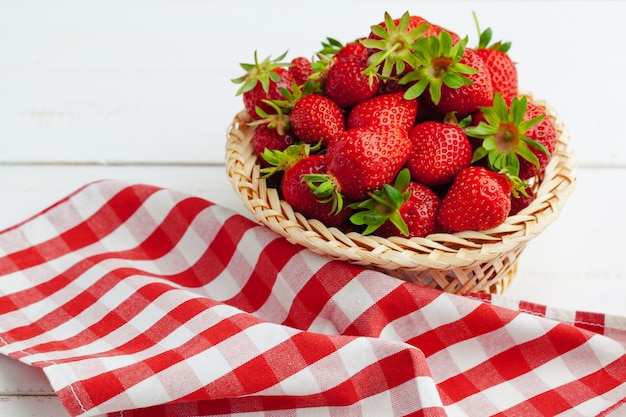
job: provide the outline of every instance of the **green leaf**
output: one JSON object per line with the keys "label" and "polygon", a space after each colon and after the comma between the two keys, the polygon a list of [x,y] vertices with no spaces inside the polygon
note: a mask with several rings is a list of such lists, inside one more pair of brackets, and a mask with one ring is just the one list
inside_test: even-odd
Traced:
{"label": "green leaf", "polygon": [[546,154],[546,155],[550,156],[550,152],[547,147],[539,142],[536,141],[531,139],[526,136],[522,135],[520,138],[523,142],[532,147]]}
{"label": "green leaf", "polygon": [[534,126],[540,123],[545,117],[546,116],[542,114],[532,119],[527,120],[520,123],[518,129],[519,127],[520,132],[524,133],[531,129]]}
{"label": "green leaf", "polygon": [[453,73],[448,73],[444,75],[442,79],[444,84],[450,88],[455,89],[457,89],[461,87],[465,84],[465,80],[460,75]]}
{"label": "green leaf", "polygon": [[494,135],[497,131],[497,127],[495,127],[489,124],[483,123],[485,122],[480,122],[478,126],[469,127],[464,130],[465,133],[470,136],[479,138],[483,138]]}
{"label": "green leaf", "polygon": [[491,40],[492,36],[492,30],[488,27],[480,36],[480,41],[479,43],[480,47],[486,48],[489,44]]}
{"label": "green leaf", "polygon": [[472,163],[476,162],[482,159],[486,156],[488,152],[485,148],[481,146],[474,151],[472,159]]}
{"label": "green leaf", "polygon": [[442,30],[440,34],[441,44],[441,50],[443,54],[444,55],[448,55],[452,48],[452,38],[448,31]]}
{"label": "green leaf", "polygon": [[470,66],[464,64],[458,63],[457,62],[454,66],[455,71],[459,73],[466,74],[470,75],[478,73],[478,70]]}
{"label": "green leaf", "polygon": [[432,102],[436,105],[440,102],[441,96],[441,89],[442,83],[441,79],[435,79],[430,81],[429,86],[429,92],[431,96]]}
{"label": "green leaf", "polygon": [[531,149],[526,146],[519,146],[516,150],[519,155],[526,160],[534,165],[535,165],[538,169],[540,164],[538,159]]}
{"label": "green leaf", "polygon": [[391,221],[398,229],[404,236],[409,236],[409,230],[407,224],[398,211],[394,211],[389,217],[389,221]]}
{"label": "green leaf", "polygon": [[513,120],[516,126],[519,126],[525,116],[527,108],[527,99],[525,96],[520,99],[516,100],[515,98],[513,103],[512,101],[511,109]]}
{"label": "green leaf", "polygon": [[429,85],[429,79],[423,78],[417,83],[413,85],[405,92],[404,97],[407,100],[411,100],[416,99],[421,96]]}
{"label": "green leaf", "polygon": [[389,36],[386,29],[379,25],[375,25],[370,28],[372,33],[380,38],[384,39],[389,38]]}

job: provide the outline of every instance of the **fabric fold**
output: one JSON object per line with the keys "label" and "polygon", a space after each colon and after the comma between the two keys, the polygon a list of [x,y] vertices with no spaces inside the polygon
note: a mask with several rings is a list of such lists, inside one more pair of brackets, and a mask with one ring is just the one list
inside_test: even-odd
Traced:
{"label": "fabric fold", "polygon": [[457,296],[407,283],[378,272],[326,258],[289,242],[273,232],[228,209],[201,198],[153,186],[112,181],[91,183],[34,217],[0,234],[0,353],[42,369],[71,416],[272,416],[276,415],[437,416],[601,415],[619,407],[626,397],[626,327],[624,319],[579,312],[571,314],[572,323],[556,320],[545,307],[485,295]]}

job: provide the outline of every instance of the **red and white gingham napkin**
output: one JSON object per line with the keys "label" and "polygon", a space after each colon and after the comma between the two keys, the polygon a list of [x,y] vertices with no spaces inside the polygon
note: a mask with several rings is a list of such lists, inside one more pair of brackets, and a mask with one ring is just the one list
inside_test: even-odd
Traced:
{"label": "red and white gingham napkin", "polygon": [[0,353],[42,369],[70,415],[77,416],[298,416],[583,416],[615,415],[626,408],[626,320],[595,314],[561,312],[496,296],[468,297],[445,294],[314,254],[225,208],[199,198],[151,186],[105,181],[88,185],[37,216],[0,234]]}

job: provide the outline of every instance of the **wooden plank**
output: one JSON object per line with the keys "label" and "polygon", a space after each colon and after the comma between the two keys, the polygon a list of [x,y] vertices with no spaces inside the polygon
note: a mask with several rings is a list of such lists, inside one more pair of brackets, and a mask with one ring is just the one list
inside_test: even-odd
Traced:
{"label": "wooden plank", "polygon": [[69,417],[69,415],[56,396],[8,396],[0,395],[0,415],[10,417]]}
{"label": "wooden plank", "polygon": [[[251,61],[254,49],[264,57],[290,50],[290,57],[313,54],[327,35],[346,41],[364,35],[370,25],[381,20],[384,9],[378,1],[363,1],[356,10],[349,3],[332,3],[334,14],[326,15],[323,0],[320,7],[310,8],[307,2],[242,2],[246,14],[229,1],[132,3],[116,0],[97,7],[70,0],[63,0],[47,6],[29,1],[0,4],[0,27],[4,28],[0,44],[0,161],[221,161],[221,155],[215,152],[223,142],[225,129],[241,106],[230,79],[241,74],[237,63]],[[541,13],[524,1],[491,2],[421,1],[417,12],[470,37],[475,44],[475,28],[470,14],[475,9],[484,25],[492,26],[498,39],[513,40],[512,56],[518,63],[521,86],[550,101],[560,113],[575,138],[581,164],[621,166],[626,165],[626,144],[614,133],[621,106],[619,96],[609,88],[585,88],[581,84],[590,77],[588,66],[580,65],[581,50],[587,62],[601,62],[610,55],[615,69],[625,62],[626,57],[614,53],[612,40],[626,38],[626,28],[620,20],[626,12],[626,2],[541,2]],[[385,6],[395,15],[415,8],[414,2],[403,1]],[[602,73],[603,83],[619,86],[617,72]],[[214,33],[228,33],[228,42],[217,41]],[[594,37],[585,36],[580,27],[593,27]],[[267,30],[280,20],[281,30]],[[298,37],[286,38],[281,33],[297,33]],[[231,30],[234,21],[242,30]],[[501,19],[514,14],[516,19]]]}
{"label": "wooden plank", "polygon": [[52,204],[90,182],[107,179],[114,179],[134,183],[142,183],[169,188],[201,196],[219,204],[230,207],[245,214],[245,209],[227,178],[224,166],[75,166],[41,165],[30,166],[19,165],[15,166],[0,166],[0,195],[6,196],[0,209],[0,231],[38,213]]}

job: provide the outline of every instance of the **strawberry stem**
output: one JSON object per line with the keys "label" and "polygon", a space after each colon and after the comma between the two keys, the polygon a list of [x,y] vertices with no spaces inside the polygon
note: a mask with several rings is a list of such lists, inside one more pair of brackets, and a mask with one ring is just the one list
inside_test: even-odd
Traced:
{"label": "strawberry stem", "polygon": [[230,80],[236,84],[242,84],[236,94],[239,95],[251,90],[260,82],[265,92],[269,92],[270,81],[279,82],[280,80],[280,75],[273,70],[279,67],[286,67],[292,65],[289,63],[281,61],[287,56],[287,51],[278,57],[274,59],[269,56],[259,63],[257,52],[256,50],[254,53],[254,63],[241,63],[240,66],[245,72],[245,74],[237,78]]}
{"label": "strawberry stem", "polygon": [[540,162],[530,148],[535,148],[549,155],[548,149],[543,145],[527,137],[526,132],[543,120],[544,114],[529,120],[524,120],[528,104],[526,97],[514,97],[509,108],[502,96],[496,92],[493,107],[480,107],[480,109],[487,123],[480,121],[479,126],[468,127],[463,130],[469,136],[483,140],[482,145],[474,151],[472,162],[475,162],[487,156],[490,169],[496,171],[506,170],[512,177],[519,174],[520,165],[519,156],[538,167]]}
{"label": "strawberry stem", "polygon": [[408,169],[404,167],[398,174],[393,186],[386,184],[380,189],[370,193],[370,198],[361,202],[350,205],[351,209],[360,210],[351,216],[350,220],[353,224],[361,226],[366,225],[366,229],[362,232],[365,236],[375,231],[387,221],[391,221],[404,236],[409,236],[409,230],[407,225],[399,211],[402,206],[410,197],[411,191],[407,190],[410,180],[410,173]]}
{"label": "strawberry stem", "polygon": [[476,69],[460,63],[464,55],[467,37],[453,45],[451,35],[443,29],[439,35],[420,39],[416,45],[414,54],[420,64],[400,79],[400,84],[412,84],[405,93],[405,100],[416,99],[428,89],[434,104],[438,104],[441,98],[441,89],[443,85],[455,89],[465,85],[471,85],[472,81],[466,76],[477,73]]}
{"label": "strawberry stem", "polygon": [[336,183],[331,175],[325,174],[307,174],[302,176],[301,181],[306,183],[314,195],[319,198],[320,202],[325,203],[332,202],[331,213],[338,213],[342,211],[344,203],[343,197],[339,191]]}

